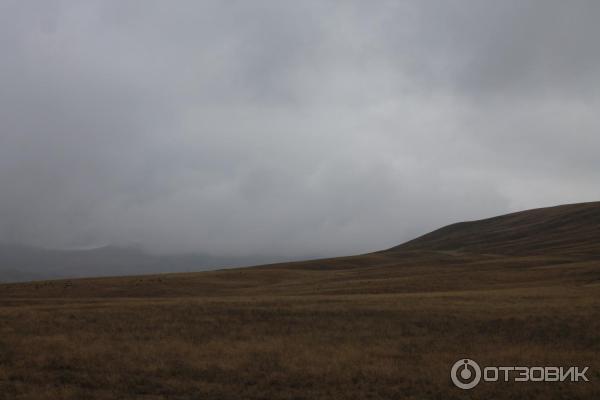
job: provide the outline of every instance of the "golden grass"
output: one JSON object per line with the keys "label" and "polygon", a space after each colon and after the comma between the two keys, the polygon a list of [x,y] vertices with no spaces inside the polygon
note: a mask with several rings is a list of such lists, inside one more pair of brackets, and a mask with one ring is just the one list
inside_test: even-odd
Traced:
{"label": "golden grass", "polygon": [[[352,294],[303,294],[308,289],[298,280],[298,293],[270,294],[235,295],[234,293],[252,288],[231,279],[228,295],[187,296],[110,297],[100,290],[87,296],[38,297],[39,291],[28,286],[32,296],[4,297],[0,302],[0,398],[13,399],[438,399],[465,398],[466,393],[452,386],[448,370],[456,359],[467,356],[488,365],[571,365],[590,366],[589,383],[483,383],[467,393],[469,398],[592,398],[599,393],[600,369],[600,287],[596,285],[556,285],[507,289],[502,282],[489,289],[386,293],[376,283],[374,293]],[[232,271],[205,274],[210,283],[220,274],[231,275]],[[112,277],[110,293],[122,293],[114,288],[120,280]],[[272,286],[282,285],[264,270]],[[183,276],[161,276],[163,282]],[[85,284],[74,280],[72,287]],[[133,278],[121,278],[128,285]],[[282,275],[295,274],[293,268]],[[203,273],[194,277],[201,281]]]}
{"label": "golden grass", "polygon": [[[53,281],[0,285],[0,399],[177,399],[181,400],[276,399],[596,399],[600,398],[600,265],[598,237],[600,233],[600,202],[517,214],[445,228],[392,251],[349,257],[200,273]],[[452,386],[449,374],[452,363],[467,356],[486,366],[589,366],[588,383],[482,383],[468,393]]]}

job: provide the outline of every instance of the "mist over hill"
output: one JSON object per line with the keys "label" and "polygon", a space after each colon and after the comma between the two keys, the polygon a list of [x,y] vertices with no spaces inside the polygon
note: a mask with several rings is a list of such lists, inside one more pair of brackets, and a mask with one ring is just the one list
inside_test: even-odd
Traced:
{"label": "mist over hill", "polygon": [[22,245],[0,244],[0,282],[11,282],[50,279],[124,275],[131,275],[176,272],[189,272],[231,267],[247,266],[282,261],[281,257],[268,256],[226,257],[213,256],[205,254],[154,255],[134,247],[128,247],[106,246],[97,248],[68,250],[48,249]]}
{"label": "mist over hill", "polygon": [[[2,327],[0,365],[10,378],[0,381],[0,393],[30,393],[22,398],[39,399],[38,393],[50,393],[46,398],[92,399],[137,398],[151,394],[158,399],[221,399],[286,400],[292,398],[345,399],[368,398],[379,400],[410,398],[461,398],[449,378],[450,366],[467,354],[474,360],[495,360],[512,365],[580,365],[589,368],[589,383],[553,382],[507,385],[503,382],[485,382],[473,392],[473,399],[589,399],[598,397],[600,309],[600,203],[586,203],[531,210],[481,220],[450,225],[391,249],[360,255],[188,273],[55,280],[0,284],[0,308]],[[64,274],[100,272],[122,275],[154,270],[160,272],[202,266],[202,256],[151,256],[134,249],[104,248],[68,252],[13,248],[3,254],[14,254],[13,263],[37,267]],[[70,397],[62,397],[63,390],[74,394]]]}
{"label": "mist over hill", "polygon": [[[60,278],[74,278],[202,271],[231,267],[257,266],[245,270],[249,273],[269,270],[278,275],[282,271],[351,271],[361,281],[380,269],[385,279],[377,278],[381,284],[406,287],[406,280],[394,283],[397,276],[429,276],[445,285],[466,286],[480,274],[490,274],[489,267],[493,265],[498,274],[507,274],[507,266],[518,266],[523,269],[545,265],[577,266],[575,276],[585,282],[596,282],[598,278],[596,265],[600,255],[600,201],[528,210],[481,220],[452,224],[387,250],[359,255],[324,259],[310,259],[303,261],[264,256],[236,257],[218,257],[204,254],[154,255],[137,248],[108,246],[84,250],[53,250],[22,246],[0,245],[0,280],[7,282]],[[447,265],[460,266],[464,271],[460,274],[455,270],[446,270]],[[342,285],[347,276],[335,278],[335,286]],[[307,289],[315,284],[322,285],[321,277],[315,277],[315,281],[308,284]],[[121,295],[127,295],[132,288],[126,285]],[[560,275],[553,277],[561,283],[565,276]],[[285,289],[275,279],[274,284],[281,290]],[[168,291],[179,292],[180,288],[172,287]],[[549,275],[545,273],[538,278],[547,279]]]}

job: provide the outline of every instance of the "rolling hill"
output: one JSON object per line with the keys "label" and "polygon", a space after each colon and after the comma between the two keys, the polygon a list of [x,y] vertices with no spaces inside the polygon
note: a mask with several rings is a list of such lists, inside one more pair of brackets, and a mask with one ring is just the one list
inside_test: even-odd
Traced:
{"label": "rolling hill", "polygon": [[[600,392],[600,270],[599,231],[600,203],[587,203],[526,211],[482,220],[451,225],[390,249],[356,256],[275,264],[207,272],[39,281],[0,285],[0,398],[39,399],[219,399],[285,400],[296,399],[510,399],[597,399]],[[454,362],[467,356],[483,365],[587,366],[589,382],[483,382],[467,393],[451,384],[449,373]]]}
{"label": "rolling hill", "polygon": [[[525,211],[483,220],[453,224],[387,250],[354,256],[272,264],[245,268],[189,273],[130,276],[70,280],[71,284],[65,289],[60,281],[52,281],[7,285],[0,288],[14,295],[32,286],[38,287],[34,294],[40,296],[87,296],[91,291],[99,296],[182,296],[274,293],[283,294],[312,294],[391,293],[475,289],[479,288],[574,284],[589,285],[600,283],[600,269],[597,261],[600,257],[600,202],[559,206]],[[161,265],[153,258],[153,270],[157,271]]]}
{"label": "rolling hill", "polygon": [[595,259],[600,257],[600,202],[567,205],[529,210],[477,221],[459,223],[450,225],[393,248],[389,251],[421,250],[438,251],[458,251],[482,254],[523,255],[561,255]]}

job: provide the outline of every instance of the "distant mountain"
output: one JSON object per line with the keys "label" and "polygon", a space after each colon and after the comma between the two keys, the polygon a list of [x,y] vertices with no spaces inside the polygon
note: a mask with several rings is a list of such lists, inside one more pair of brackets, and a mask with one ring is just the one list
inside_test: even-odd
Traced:
{"label": "distant mountain", "polygon": [[390,249],[391,252],[408,251],[457,251],[476,254],[491,254],[523,256],[528,255],[546,255],[579,256],[587,259],[600,257],[600,202],[591,202],[528,210],[476,221],[456,223],[442,228]]}
{"label": "distant mountain", "polygon": [[247,266],[282,261],[280,258],[261,256],[239,257],[218,257],[202,254],[164,255],[153,255],[136,248],[110,246],[88,249],[64,250],[47,249],[27,246],[17,245],[0,244],[0,282],[10,282],[49,279],[100,276],[129,275],[148,274],[168,272],[186,272],[206,270],[228,267]]}
{"label": "distant mountain", "polygon": [[[176,255],[152,255],[137,249],[110,246],[84,250],[50,250],[24,246],[0,245],[0,281],[8,282],[46,279],[134,275],[177,272],[193,272],[228,267],[251,266],[277,262],[281,263],[252,268],[247,271],[316,270],[354,270],[363,280],[372,275],[383,274],[385,285],[392,285],[396,278],[398,287],[408,284],[408,277],[416,267],[421,271],[430,270],[432,280],[444,278],[445,285],[468,281],[484,271],[491,272],[490,267],[498,268],[497,274],[507,274],[506,265],[538,267],[542,265],[577,265],[577,278],[587,282],[596,282],[598,278],[597,264],[600,259],[600,201],[529,210],[477,221],[463,222],[447,226],[387,250],[356,256],[300,261],[277,259],[273,257],[214,257],[202,254]],[[446,265],[459,265],[470,270],[459,282],[455,275],[447,276]],[[340,283],[341,276],[336,276],[332,282]],[[549,276],[546,270],[541,276],[545,280]]]}
{"label": "distant mountain", "polygon": [[[199,273],[151,275],[156,272],[200,271],[209,267],[260,264],[258,259],[223,259],[200,256],[151,256],[137,250],[110,247],[92,250],[67,252],[13,247],[0,251],[0,261],[6,277],[14,280],[18,271],[20,280],[34,279],[31,274],[70,277],[110,275],[113,277],[45,282],[29,282],[0,286],[3,296],[64,297],[167,297],[204,296],[307,295],[416,293],[531,288],[593,288],[600,287],[600,203],[585,203],[524,211],[488,219],[450,225],[388,250],[353,256],[290,262]],[[148,276],[122,277],[136,274]]]}

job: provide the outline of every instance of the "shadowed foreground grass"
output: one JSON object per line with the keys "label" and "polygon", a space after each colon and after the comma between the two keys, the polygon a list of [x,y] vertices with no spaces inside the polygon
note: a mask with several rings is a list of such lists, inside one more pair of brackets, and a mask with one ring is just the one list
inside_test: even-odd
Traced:
{"label": "shadowed foreground grass", "polygon": [[[11,399],[362,399],[429,398],[438,399],[471,398],[594,398],[600,395],[600,293],[598,286],[560,287],[397,294],[228,297],[224,298],[78,298],[3,299],[0,303],[0,398]],[[466,392],[453,387],[449,378],[449,367],[459,358],[469,356],[483,365],[565,365],[590,366],[589,383],[481,383],[476,389]]]}

